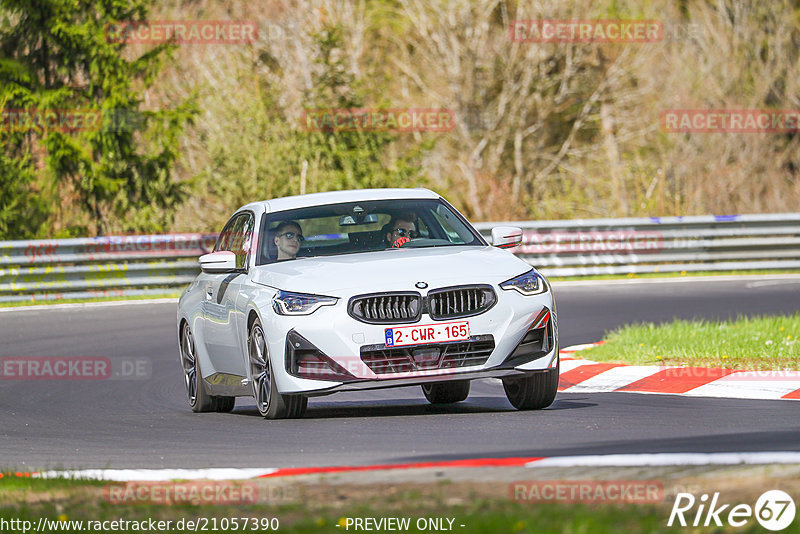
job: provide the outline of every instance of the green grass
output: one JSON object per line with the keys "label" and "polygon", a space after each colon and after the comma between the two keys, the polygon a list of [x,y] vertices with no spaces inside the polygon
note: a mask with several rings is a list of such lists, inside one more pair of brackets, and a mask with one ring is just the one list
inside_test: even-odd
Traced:
{"label": "green grass", "polygon": [[[663,500],[647,504],[619,503],[567,503],[555,501],[513,500],[508,481],[497,479],[486,481],[450,480],[422,483],[410,482],[339,484],[332,480],[300,483],[287,479],[258,481],[259,496],[272,495],[264,489],[282,488],[287,499],[270,502],[266,499],[253,504],[156,504],[142,500],[120,504],[109,499],[107,486],[119,483],[59,478],[46,480],[21,476],[0,469],[0,520],[31,521],[33,533],[40,518],[59,522],[60,529],[45,524],[47,532],[88,532],[88,521],[172,521],[172,526],[159,532],[274,532],[266,528],[211,528],[215,519],[218,527],[232,518],[266,520],[278,518],[278,532],[318,534],[367,531],[345,528],[347,518],[410,518],[411,528],[407,532],[421,532],[414,527],[418,518],[454,519],[452,532],[460,534],[573,533],[588,534],[686,532],[700,533],[727,532],[747,533],[764,531],[752,517],[744,527],[734,529],[728,525],[718,528],[666,526],[677,490],[696,494],[722,491],[722,502],[754,503],[760,493],[778,487],[794,495],[798,495],[798,481],[779,471],[764,471],[757,477],[752,474],[732,475],[723,471],[714,476],[656,478],[664,487]],[[179,520],[198,522],[199,517],[207,521],[207,529],[175,528]],[[800,520],[798,516],[785,532],[797,532]],[[21,528],[10,528],[2,532],[22,532]],[[143,532],[128,525],[126,532]],[[123,532],[104,527],[103,532]]]}
{"label": "green grass", "polygon": [[168,298],[178,298],[182,292],[170,292],[165,290],[163,294],[126,296],[114,296],[94,298],[78,299],[39,300],[31,300],[18,302],[0,303],[0,308],[61,304],[82,303],[105,302],[128,301]]}
{"label": "green grass", "polygon": [[[585,533],[590,534],[643,533],[676,531],[666,527],[671,503],[640,505],[634,504],[596,505],[514,501],[502,494],[494,498],[476,498],[467,503],[455,505],[446,504],[441,497],[409,492],[386,496],[376,492],[362,502],[337,503],[334,499],[324,501],[303,499],[294,504],[276,505],[257,504],[232,506],[205,505],[157,505],[146,503],[118,505],[107,502],[102,496],[101,482],[19,479],[13,484],[13,477],[0,478],[0,519],[31,521],[34,529],[40,517],[61,522],[68,528],[50,530],[54,532],[81,532],[74,521],[152,520],[196,520],[200,518],[223,520],[234,518],[278,518],[280,524],[279,533],[345,533],[345,519],[349,517],[409,517],[412,527],[406,532],[421,532],[414,527],[418,518],[453,518],[453,532],[466,534],[523,533]],[[749,526],[736,532],[755,532],[754,526]],[[271,530],[243,530],[238,532],[271,532]],[[213,529],[208,531],[229,532],[235,529]],[[174,527],[164,532],[181,532]]]}
{"label": "green grass", "polygon": [[576,533],[599,534],[667,532],[666,521],[668,513],[652,506],[645,507],[632,505],[624,507],[555,504],[551,503],[524,504],[494,501],[479,501],[468,507],[459,507],[420,514],[410,505],[407,511],[395,511],[387,513],[379,508],[369,507],[347,510],[334,514],[324,513],[313,519],[304,519],[281,531],[314,534],[345,531],[345,517],[411,517],[410,529],[403,532],[432,532],[428,530],[417,530],[415,521],[420,517],[454,519],[452,531],[456,533],[502,534],[529,533]]}
{"label": "green grass", "polygon": [[108,484],[106,482],[95,480],[63,478],[63,477],[47,479],[43,479],[31,477],[29,472],[0,471],[0,502],[3,502],[3,497],[8,495],[9,492],[18,491],[28,492],[31,491],[48,491],[66,489],[85,488],[93,486],[102,486]]}
{"label": "green grass", "polygon": [[[140,505],[128,509],[117,507],[87,514],[76,511],[59,513],[55,507],[44,508],[32,513],[30,509],[22,511],[0,509],[0,518],[28,520],[35,526],[39,518],[60,519],[65,523],[79,519],[97,521],[124,519],[129,521],[156,518],[173,521],[173,525],[181,519],[191,520],[216,518],[218,522],[232,518],[278,518],[280,523],[277,532],[314,534],[346,532],[344,517],[410,517],[411,528],[405,532],[430,532],[430,530],[416,530],[415,523],[419,517],[454,519],[453,532],[468,534],[522,533],[526,532],[549,533],[585,533],[589,534],[644,533],[675,531],[666,527],[668,512],[649,507],[600,507],[557,505],[546,503],[529,506],[508,503],[496,504],[488,506],[450,509],[437,511],[421,516],[410,505],[407,512],[397,511],[387,512],[379,508],[359,507],[335,511],[329,510],[312,514],[273,508],[241,507],[231,510],[194,506],[152,507]],[[233,532],[233,528],[212,530],[210,521],[208,531],[219,532]],[[51,532],[80,532],[79,528],[66,529]],[[163,532],[185,532],[189,529],[177,530],[173,528]],[[273,532],[270,530],[246,530],[246,532]],[[121,532],[112,529],[104,532]],[[351,525],[349,532],[355,531]],[[755,531],[746,529],[741,532]]]}
{"label": "green grass", "polygon": [[739,318],[733,321],[698,321],[676,320],[670,323],[657,325],[651,323],[625,326],[607,335],[605,344],[581,352],[580,357],[596,361],[646,365],[684,365],[702,367],[719,367],[732,369],[775,370],[800,370],[800,314],[796,313],[790,316],[767,316],[751,318]]}
{"label": "green grass", "polygon": [[800,274],[800,270],[732,270],[728,271],[686,271],[639,273],[575,276],[559,276],[547,277],[551,281],[573,281],[596,280],[616,280],[639,279],[662,278],[681,278],[705,276],[730,276],[784,274]]}

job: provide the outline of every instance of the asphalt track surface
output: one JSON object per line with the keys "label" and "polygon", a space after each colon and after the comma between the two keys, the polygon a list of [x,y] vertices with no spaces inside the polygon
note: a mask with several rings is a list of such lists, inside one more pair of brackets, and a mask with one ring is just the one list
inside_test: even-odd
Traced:
{"label": "asphalt track surface", "polygon": [[[249,399],[239,399],[232,414],[192,414],[186,401],[178,359],[174,302],[6,312],[0,313],[0,356],[89,356],[150,359],[153,375],[141,380],[65,381],[0,381],[0,469],[90,468],[271,467],[358,465],[451,460],[467,458],[658,452],[800,451],[800,404],[796,401],[760,401],[620,393],[580,394],[560,393],[550,410],[518,413],[508,404],[499,381],[475,381],[468,401],[447,407],[428,406],[418,387],[341,394],[311,399],[306,416],[301,420],[263,421]],[[599,340],[610,329],[629,323],[699,317],[727,318],[742,315],[790,313],[800,310],[800,278],[769,278],[717,281],[695,279],[630,284],[601,282],[556,286],[562,346]]]}

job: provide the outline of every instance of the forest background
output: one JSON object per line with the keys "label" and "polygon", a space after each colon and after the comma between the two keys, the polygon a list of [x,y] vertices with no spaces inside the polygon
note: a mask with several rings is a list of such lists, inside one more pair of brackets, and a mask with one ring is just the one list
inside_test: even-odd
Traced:
{"label": "forest background", "polygon": [[[231,0],[0,0],[0,106],[5,117],[0,130],[0,240],[118,234],[217,231],[234,209],[250,201],[302,193],[368,187],[429,187],[449,199],[473,221],[784,212],[800,207],[800,135],[789,133],[672,133],[662,128],[662,113],[676,109],[800,109],[800,1],[712,0],[577,0],[573,2],[490,0]],[[660,23],[664,34],[653,42],[525,42],[510,38],[513,20],[648,20]],[[304,128],[306,110],[349,109],[444,109],[453,114],[455,126],[447,131],[327,131]],[[196,21],[247,21],[258,27],[255,40],[233,44],[120,42],[108,36],[121,21]],[[102,128],[14,128],[8,120],[21,110],[82,110],[103,115]]]}

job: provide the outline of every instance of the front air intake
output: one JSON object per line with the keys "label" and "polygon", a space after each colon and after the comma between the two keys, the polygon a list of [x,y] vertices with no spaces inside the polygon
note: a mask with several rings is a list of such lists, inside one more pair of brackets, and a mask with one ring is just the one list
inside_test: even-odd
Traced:
{"label": "front air intake", "polygon": [[375,345],[363,346],[360,350],[361,360],[377,375],[441,369],[451,369],[484,365],[495,348],[494,339],[492,335],[471,336],[470,340],[453,342],[402,347],[388,347],[384,345]]}

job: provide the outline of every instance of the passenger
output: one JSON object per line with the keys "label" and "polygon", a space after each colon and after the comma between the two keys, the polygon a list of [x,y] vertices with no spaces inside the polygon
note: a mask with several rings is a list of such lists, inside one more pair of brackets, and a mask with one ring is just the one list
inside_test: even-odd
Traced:
{"label": "passenger", "polygon": [[296,259],[297,254],[304,239],[300,225],[293,221],[286,221],[279,224],[275,230],[275,235],[273,239],[277,249],[277,261]]}
{"label": "passenger", "polygon": [[417,218],[412,214],[402,214],[392,218],[388,224],[384,228],[386,229],[385,238],[388,245],[396,248],[402,246],[411,239],[418,237],[418,233],[416,230],[414,220]]}

